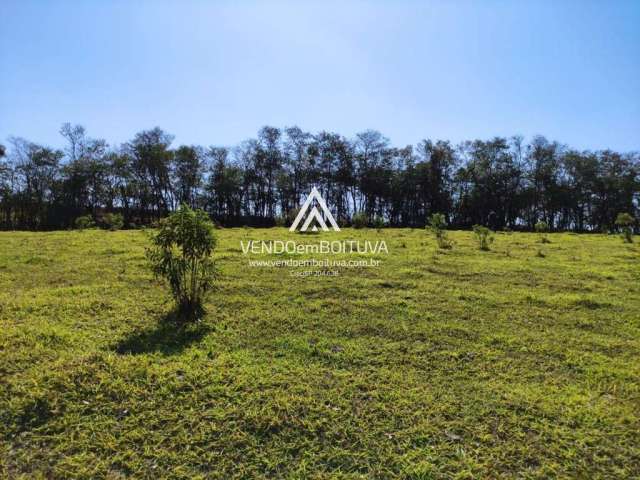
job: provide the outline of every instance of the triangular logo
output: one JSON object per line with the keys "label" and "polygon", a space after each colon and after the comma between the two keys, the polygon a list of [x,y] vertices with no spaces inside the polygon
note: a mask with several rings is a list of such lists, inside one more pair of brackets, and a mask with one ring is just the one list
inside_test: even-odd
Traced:
{"label": "triangular logo", "polygon": [[330,231],[325,220],[326,219],[335,231],[340,231],[340,229],[316,187],[313,187],[310,193],[306,199],[294,221],[289,230],[294,232],[306,214],[314,199],[324,215],[324,218],[316,206],[312,207],[306,220],[299,231],[305,232],[314,220],[315,220],[318,225],[314,224],[311,231],[318,231],[318,226],[324,231]]}

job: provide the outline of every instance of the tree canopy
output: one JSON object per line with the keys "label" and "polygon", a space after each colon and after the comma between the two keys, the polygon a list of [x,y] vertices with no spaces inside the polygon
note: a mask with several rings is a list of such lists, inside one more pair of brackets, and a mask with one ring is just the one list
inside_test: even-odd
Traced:
{"label": "tree canopy", "polygon": [[226,226],[272,226],[281,218],[289,218],[314,185],[318,188],[341,225],[349,225],[356,214],[371,222],[381,219],[390,226],[424,226],[430,214],[442,213],[451,228],[469,228],[477,223],[495,229],[534,229],[537,222],[545,222],[551,230],[613,231],[618,213],[625,212],[638,218],[640,198],[640,155],[611,151],[579,151],[537,135],[527,143],[520,137],[465,141],[456,145],[444,140],[426,140],[399,149],[379,132],[367,129],[351,139],[327,130],[313,134],[296,127],[281,129],[265,125],[256,136],[234,147],[185,145],[173,146],[173,137],[158,127],[140,132],[123,145],[109,146],[105,140],[89,137],[82,126],[66,124],[60,129],[67,146],[61,151],[20,138],[11,138],[8,147],[0,146],[0,229],[56,229],[73,227],[75,219],[86,214],[98,219],[108,213],[122,213],[127,227],[149,224],[163,217],[183,203],[195,208],[202,208],[217,222]]}

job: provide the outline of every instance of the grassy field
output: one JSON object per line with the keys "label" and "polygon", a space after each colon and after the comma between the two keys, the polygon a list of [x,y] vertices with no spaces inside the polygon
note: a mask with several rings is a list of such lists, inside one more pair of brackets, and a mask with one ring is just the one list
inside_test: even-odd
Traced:
{"label": "grassy field", "polygon": [[[535,234],[499,233],[489,253],[478,250],[470,232],[453,232],[454,249],[440,252],[425,230],[351,230],[314,236],[291,235],[284,229],[228,229],[219,231],[220,288],[209,297],[207,317],[199,324],[177,332],[163,321],[172,308],[167,289],[149,274],[143,253],[148,240],[144,231],[102,232],[0,233],[0,478],[368,478],[463,479],[488,478],[640,478],[640,244],[624,244],[617,236],[552,234],[550,244],[540,245]],[[286,238],[309,243],[324,239],[386,240],[389,251],[379,268],[343,268],[337,277],[294,278],[288,268],[250,268],[247,260],[281,257],[242,254],[239,240]]]}

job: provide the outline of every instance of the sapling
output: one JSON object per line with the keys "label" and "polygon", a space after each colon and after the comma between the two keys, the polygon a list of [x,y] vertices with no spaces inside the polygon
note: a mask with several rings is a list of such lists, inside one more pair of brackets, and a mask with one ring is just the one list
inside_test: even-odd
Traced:
{"label": "sapling", "polygon": [[493,232],[488,228],[484,226],[480,225],[473,225],[473,231],[477,239],[480,250],[486,251],[490,250],[490,244],[494,242]]}
{"label": "sapling", "polygon": [[428,224],[427,228],[433,233],[436,239],[439,248],[444,249],[449,249],[452,247],[451,243],[448,238],[446,230],[447,224],[444,214],[440,213],[435,213],[430,216],[428,220]]}
{"label": "sapling", "polygon": [[82,230],[94,227],[95,223],[92,216],[90,215],[84,215],[76,218],[74,222],[75,228]]}
{"label": "sapling", "polygon": [[181,322],[196,321],[206,313],[203,305],[206,293],[212,289],[215,276],[215,264],[211,257],[217,242],[214,232],[214,226],[205,212],[201,210],[194,210],[183,204],[180,208],[160,223],[159,231],[152,238],[152,245],[146,252],[155,276],[164,278],[169,284],[176,306],[177,320]]}
{"label": "sapling", "polygon": [[540,243],[550,243],[550,240],[548,239],[547,234],[549,230],[549,226],[546,222],[541,220],[542,221],[538,221],[535,225],[535,230],[538,234]]}
{"label": "sapling", "polygon": [[628,213],[618,213],[615,223],[621,231],[622,237],[626,243],[633,243],[633,225],[635,221],[634,217]]}
{"label": "sapling", "polygon": [[118,213],[106,213],[102,218],[102,223],[103,227],[111,231],[114,231],[122,229],[124,225],[124,219],[122,214]]}
{"label": "sapling", "polygon": [[368,220],[367,215],[363,212],[359,212],[354,214],[352,218],[352,222],[353,228],[358,229],[365,228],[368,224]]}

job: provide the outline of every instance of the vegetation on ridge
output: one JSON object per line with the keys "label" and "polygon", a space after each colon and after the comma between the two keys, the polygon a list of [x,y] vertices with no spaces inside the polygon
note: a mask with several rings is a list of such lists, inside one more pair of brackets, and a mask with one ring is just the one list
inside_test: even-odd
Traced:
{"label": "vegetation on ridge", "polygon": [[76,218],[90,215],[97,224],[113,223],[101,220],[111,213],[122,214],[121,222],[126,228],[152,224],[182,204],[205,209],[213,220],[225,226],[286,226],[313,185],[318,188],[341,225],[423,227],[430,214],[441,213],[452,228],[469,228],[478,223],[494,230],[515,229],[534,231],[537,222],[544,222],[552,231],[565,230],[606,232],[616,230],[616,215],[623,211],[640,218],[640,154],[609,151],[577,151],[538,135],[526,143],[522,137],[478,139],[455,145],[447,141],[425,140],[399,149],[379,132],[367,129],[351,139],[325,130],[314,135],[297,127],[285,128],[264,127],[251,139],[234,148],[188,145],[172,146],[173,136],[159,128],[140,131],[126,144],[109,146],[105,140],[88,137],[83,127],[65,124],[60,131],[66,143],[63,151],[13,137],[4,159],[0,149],[0,229],[57,229],[73,227]]}

